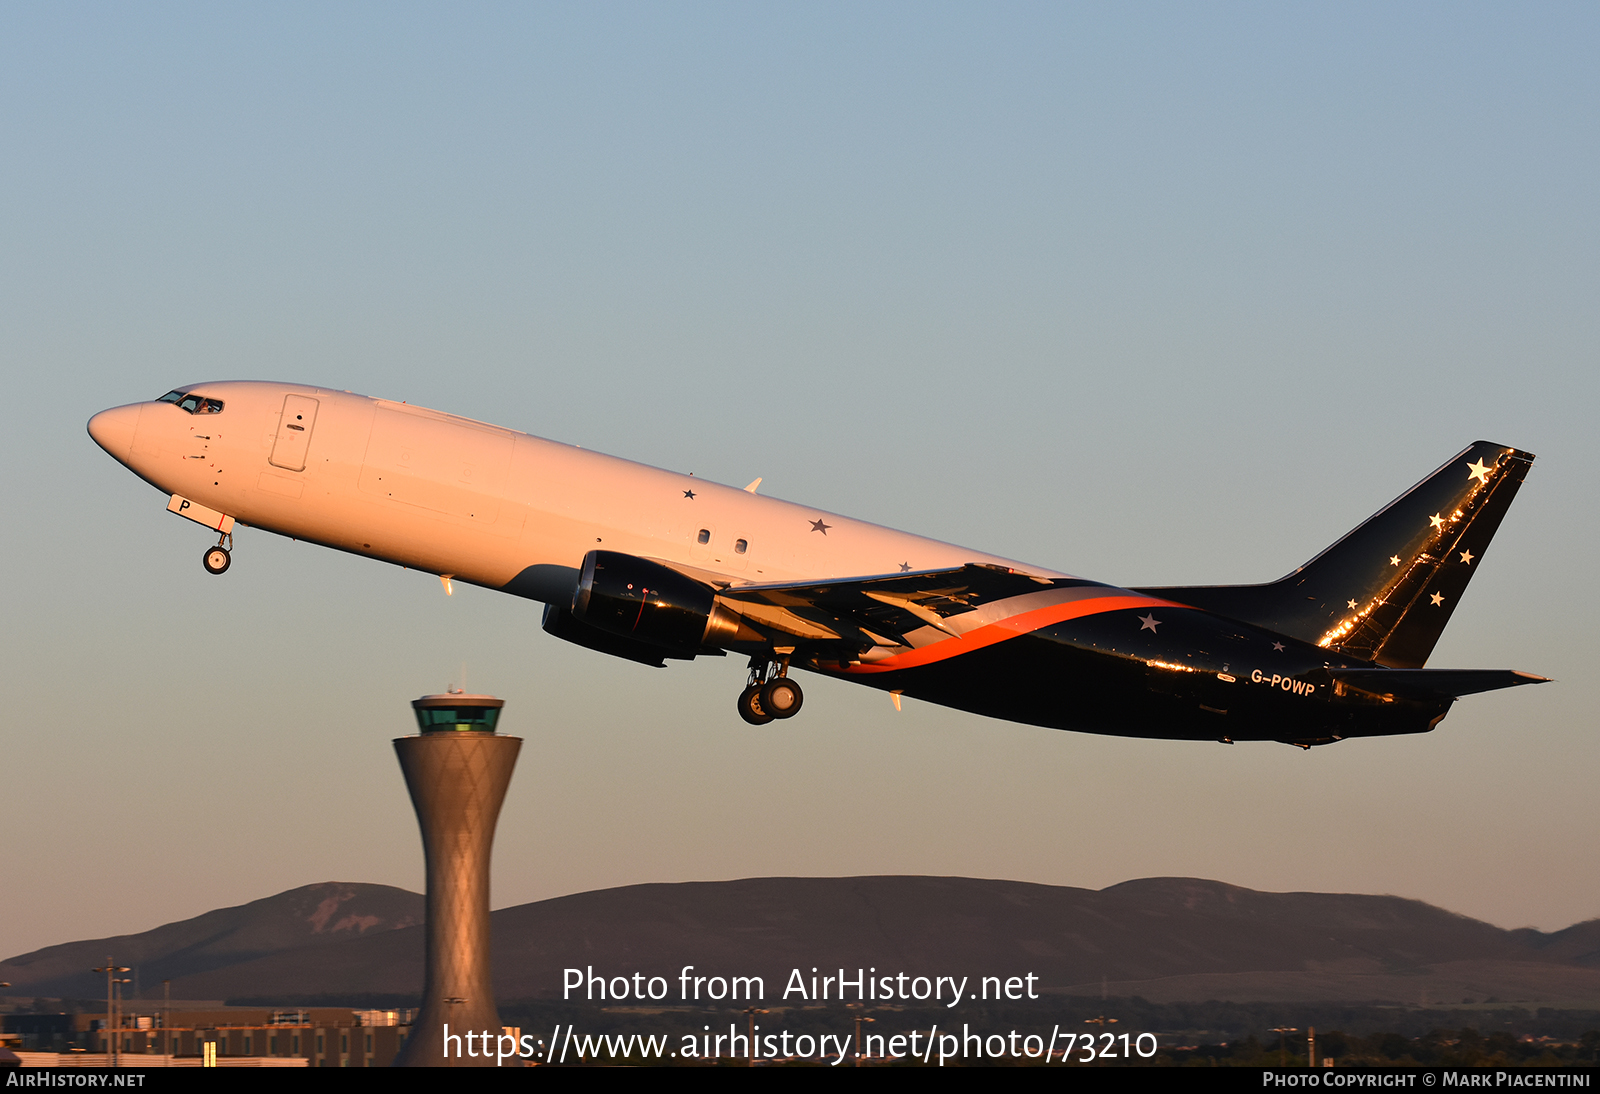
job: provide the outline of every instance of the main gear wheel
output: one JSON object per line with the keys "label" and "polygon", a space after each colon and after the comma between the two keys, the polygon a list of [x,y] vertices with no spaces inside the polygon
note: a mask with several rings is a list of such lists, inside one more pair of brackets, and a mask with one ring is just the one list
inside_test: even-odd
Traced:
{"label": "main gear wheel", "polygon": [[738,696],[737,707],[740,716],[748,723],[754,725],[764,725],[774,720],[774,715],[766,711],[762,701],[765,684],[751,684]]}

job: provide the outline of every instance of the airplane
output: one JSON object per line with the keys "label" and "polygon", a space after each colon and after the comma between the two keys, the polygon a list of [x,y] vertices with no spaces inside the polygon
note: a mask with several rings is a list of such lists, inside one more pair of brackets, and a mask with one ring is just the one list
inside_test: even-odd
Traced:
{"label": "airplane", "polygon": [[905,696],[1022,724],[1123,736],[1199,741],[1277,741],[1305,748],[1357,737],[1427,732],[1465,695],[1546,680],[1524,671],[1424,668],[1534,458],[1529,452],[1478,440],[1336,543],[1277,581],[1254,585],[1120,588],[761,495],[759,478],[741,490],[419,406],[307,385],[242,381],[195,384],[92,416],[87,431],[104,450],[168,497],[167,509],[219,534],[202,561],[212,575],[229,570],[234,529],[243,525],[438,575],[447,594],[460,581],[544,603],[544,630],[588,649],[648,665],[730,653],[749,657],[749,675],[736,707],[745,721],[759,726],[798,714],[804,694],[789,670],[803,669]]}

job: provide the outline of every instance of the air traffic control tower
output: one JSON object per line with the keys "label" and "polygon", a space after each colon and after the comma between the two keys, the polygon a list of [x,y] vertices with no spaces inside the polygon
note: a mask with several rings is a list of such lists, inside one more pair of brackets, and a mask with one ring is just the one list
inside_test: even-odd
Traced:
{"label": "air traffic control tower", "polygon": [[[489,906],[490,856],[496,824],[522,741],[495,733],[503,699],[454,692],[415,699],[412,704],[421,733],[393,741],[419,821],[426,859],[426,973],[422,1008],[393,1065],[398,1066],[495,1066],[494,1057],[464,1055],[461,1050],[467,1032],[500,1034],[501,1026],[492,992]],[[446,1057],[445,1026],[451,1036]]]}

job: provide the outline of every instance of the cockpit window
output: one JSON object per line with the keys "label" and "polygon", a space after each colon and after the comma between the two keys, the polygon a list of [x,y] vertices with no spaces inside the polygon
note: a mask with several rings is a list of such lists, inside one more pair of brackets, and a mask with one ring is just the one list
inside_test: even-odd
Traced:
{"label": "cockpit window", "polygon": [[180,408],[192,414],[209,414],[222,412],[224,405],[222,401],[197,395],[191,395],[175,388],[155,401],[177,404]]}

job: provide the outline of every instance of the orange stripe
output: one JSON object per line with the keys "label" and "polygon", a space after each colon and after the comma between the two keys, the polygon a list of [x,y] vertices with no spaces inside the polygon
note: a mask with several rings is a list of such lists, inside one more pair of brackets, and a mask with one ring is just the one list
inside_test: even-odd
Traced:
{"label": "orange stripe", "polygon": [[844,666],[842,671],[853,674],[895,671],[938,662],[1021,636],[1060,622],[1090,615],[1135,608],[1188,607],[1179,603],[1140,596],[1110,596],[1061,603],[1025,612],[975,629],[962,636],[950,638],[875,662]]}

